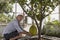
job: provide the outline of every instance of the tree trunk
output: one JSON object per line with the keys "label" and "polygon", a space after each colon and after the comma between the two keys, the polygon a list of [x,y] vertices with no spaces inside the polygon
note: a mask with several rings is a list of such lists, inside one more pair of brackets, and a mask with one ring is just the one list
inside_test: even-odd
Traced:
{"label": "tree trunk", "polygon": [[42,21],[44,20],[40,20],[40,27],[38,27],[38,40],[41,40],[41,31]]}

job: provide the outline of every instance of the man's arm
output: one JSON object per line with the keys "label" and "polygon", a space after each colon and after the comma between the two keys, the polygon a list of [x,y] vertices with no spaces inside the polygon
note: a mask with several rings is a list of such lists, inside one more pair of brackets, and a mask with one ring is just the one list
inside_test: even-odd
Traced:
{"label": "man's arm", "polygon": [[22,34],[24,34],[31,35],[29,33],[25,31],[26,32],[20,32],[18,36],[15,37],[10,39],[11,40],[13,40],[18,39],[23,37]]}
{"label": "man's arm", "polygon": [[13,38],[11,38],[11,40],[16,39],[18,39],[22,37],[22,34],[25,34],[30,35],[30,33],[22,30],[21,29],[18,24],[16,21],[14,24],[15,29],[18,31],[19,34],[20,35]]}
{"label": "man's arm", "polygon": [[32,36],[31,33],[28,32],[24,30],[24,34],[26,34]]}
{"label": "man's arm", "polygon": [[22,38],[22,33],[24,32],[20,32],[18,36],[15,37],[10,39],[11,40],[13,40],[17,39]]}
{"label": "man's arm", "polygon": [[30,33],[26,31],[21,29],[18,24],[17,22],[13,24],[16,26],[14,26],[19,33],[22,32],[23,34],[32,35]]}

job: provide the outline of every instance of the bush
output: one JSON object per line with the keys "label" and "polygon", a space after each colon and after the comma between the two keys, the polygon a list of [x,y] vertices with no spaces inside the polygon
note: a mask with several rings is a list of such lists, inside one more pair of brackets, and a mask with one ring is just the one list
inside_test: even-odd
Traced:
{"label": "bush", "polygon": [[49,22],[47,22],[44,26],[42,30],[42,34],[50,36],[53,36],[60,37],[60,22],[56,20],[55,21]]}

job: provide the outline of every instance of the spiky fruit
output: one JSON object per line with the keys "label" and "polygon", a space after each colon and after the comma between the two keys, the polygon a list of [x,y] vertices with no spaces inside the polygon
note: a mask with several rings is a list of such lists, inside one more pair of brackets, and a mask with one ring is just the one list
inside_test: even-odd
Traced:
{"label": "spiky fruit", "polygon": [[30,27],[29,31],[31,34],[33,36],[37,34],[37,29],[35,25],[34,24]]}

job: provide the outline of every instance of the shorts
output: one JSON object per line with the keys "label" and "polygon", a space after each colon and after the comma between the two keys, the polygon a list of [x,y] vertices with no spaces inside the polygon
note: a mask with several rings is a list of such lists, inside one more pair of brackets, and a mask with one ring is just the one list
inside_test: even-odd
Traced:
{"label": "shorts", "polygon": [[[15,31],[13,32],[12,32],[8,34],[4,34],[4,36],[5,40],[8,40],[15,37],[19,35],[20,34],[16,31]],[[17,40],[17,39],[16,38],[16,40]]]}

